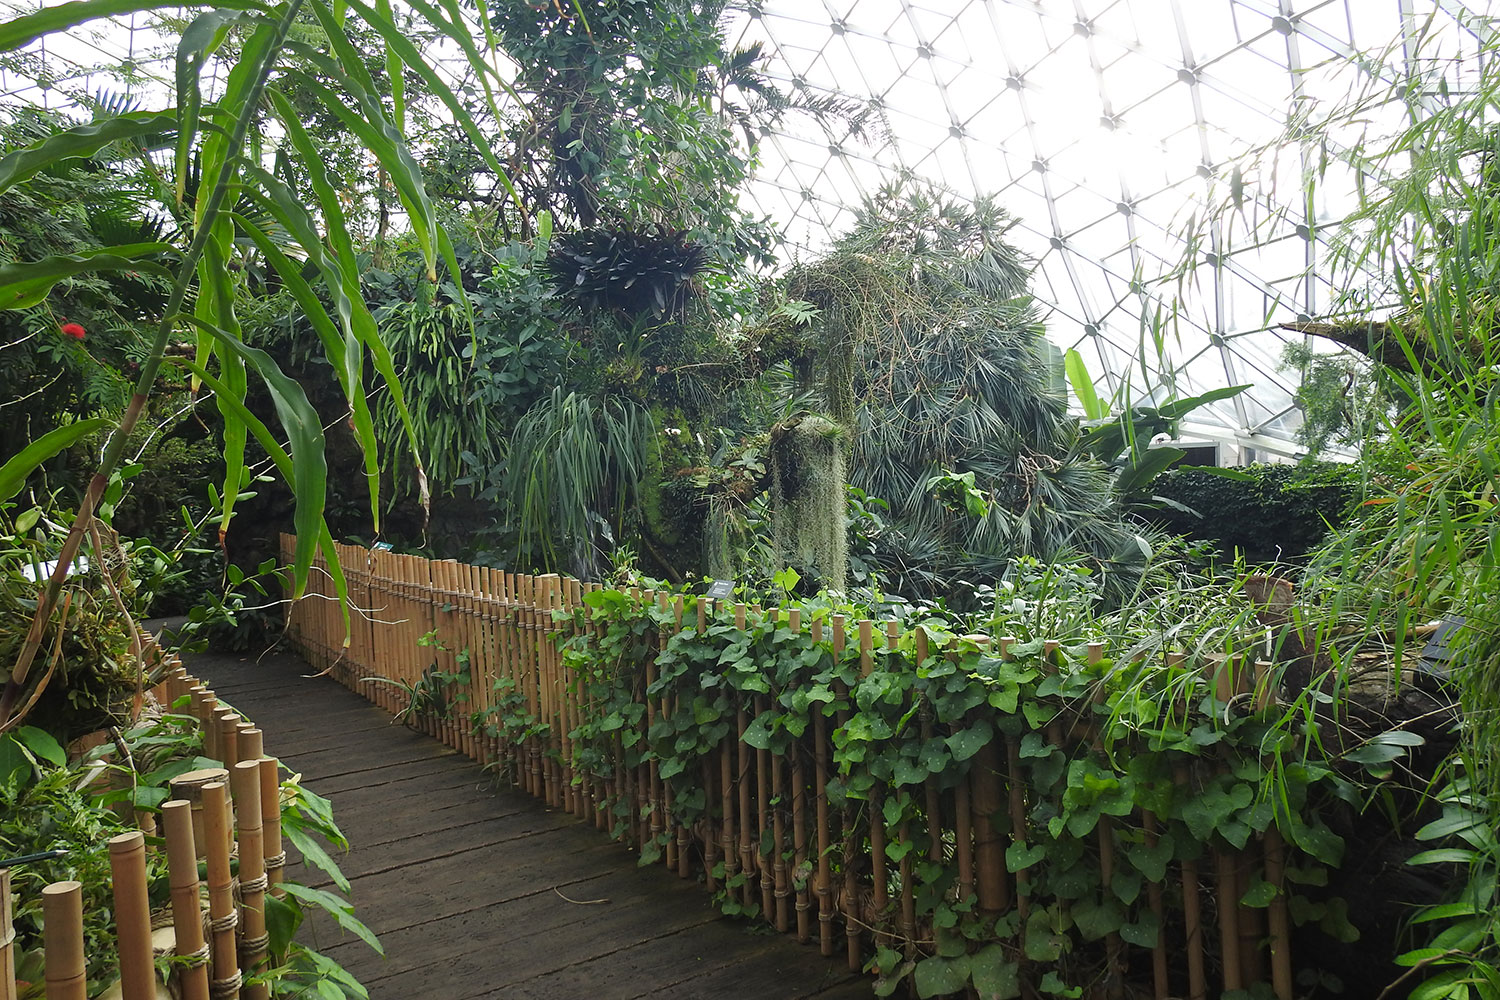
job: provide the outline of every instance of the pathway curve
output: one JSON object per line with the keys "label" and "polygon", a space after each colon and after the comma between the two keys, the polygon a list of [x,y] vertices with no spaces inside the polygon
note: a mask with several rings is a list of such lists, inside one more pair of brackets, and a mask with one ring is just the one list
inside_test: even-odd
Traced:
{"label": "pathway curve", "polygon": [[[351,882],[357,915],[377,933],[387,954],[384,959],[323,921],[310,924],[307,935],[368,986],[372,1000],[530,1000],[618,1000],[732,997],[738,1000],[850,1000],[873,995],[870,983],[790,938],[721,918],[701,886],[673,878],[662,867],[639,868],[632,853],[576,819],[518,793],[496,788],[478,765],[424,735],[391,724],[389,715],[331,680],[305,677],[308,667],[293,655],[202,654],[191,658],[190,669],[264,730],[266,745],[314,791],[332,800],[336,819],[354,847],[338,861]],[[299,876],[312,885],[327,882],[314,870]]]}

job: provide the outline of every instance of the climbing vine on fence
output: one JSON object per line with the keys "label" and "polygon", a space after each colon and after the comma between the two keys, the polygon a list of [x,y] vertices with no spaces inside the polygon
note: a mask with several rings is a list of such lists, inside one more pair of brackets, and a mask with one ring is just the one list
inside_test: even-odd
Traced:
{"label": "climbing vine on fence", "polygon": [[[756,893],[757,871],[787,873],[774,897],[834,899],[844,932],[886,996],[910,977],[919,997],[973,988],[986,997],[1018,996],[1023,976],[1043,991],[1066,997],[1122,976],[1130,954],[1162,955],[1196,910],[1197,878],[1219,875],[1219,908],[1239,908],[1253,924],[1273,909],[1347,940],[1352,934],[1339,901],[1306,892],[1340,862],[1343,844],[1322,816],[1354,787],[1308,745],[1296,715],[1277,709],[1265,678],[1252,690],[1247,663],[1232,696],[1212,671],[1236,669],[1233,657],[1214,667],[1181,659],[1116,663],[1103,643],[1050,640],[1013,621],[1014,639],[957,634],[936,616],[878,632],[820,598],[773,612],[609,589],[589,592],[580,607],[556,613],[564,675],[586,709],[568,733],[572,784],[608,788],[605,804],[618,836],[635,837],[644,864],[692,837],[705,845],[708,880],[725,912],[771,919],[772,892]],[[777,786],[747,847],[722,834],[746,755],[771,754]],[[511,681],[502,677],[481,725],[514,741],[549,734]],[[780,819],[813,800],[832,834],[794,845]],[[660,804],[624,793],[631,774],[647,767],[664,792],[665,816],[645,822]],[[1007,793],[989,805],[975,805],[986,773],[1001,781]],[[1198,960],[1213,968],[1238,961],[1213,939]]]}

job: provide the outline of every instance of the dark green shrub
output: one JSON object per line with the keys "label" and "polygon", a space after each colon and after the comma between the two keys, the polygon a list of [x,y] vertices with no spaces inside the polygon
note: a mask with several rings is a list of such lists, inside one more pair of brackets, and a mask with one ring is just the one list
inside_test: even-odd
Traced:
{"label": "dark green shrub", "polygon": [[1157,481],[1154,492],[1167,502],[1151,518],[1166,529],[1192,539],[1215,543],[1229,556],[1239,550],[1251,563],[1300,559],[1323,538],[1330,527],[1340,525],[1358,494],[1361,474],[1358,466],[1326,462],[1306,462],[1299,464],[1257,464],[1237,470],[1250,478],[1232,478],[1192,469],[1171,472]]}

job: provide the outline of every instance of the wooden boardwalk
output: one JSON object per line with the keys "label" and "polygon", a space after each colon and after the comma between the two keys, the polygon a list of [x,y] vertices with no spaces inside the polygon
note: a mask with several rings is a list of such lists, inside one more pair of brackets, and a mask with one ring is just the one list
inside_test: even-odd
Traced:
{"label": "wooden boardwalk", "polygon": [[[385,959],[324,921],[311,922],[304,934],[368,986],[372,1000],[500,998],[507,1000],[615,1000],[732,997],[741,1000],[846,1000],[873,995],[870,981],[850,975],[841,957],[829,960],[789,937],[719,917],[702,885],[673,877],[660,866],[639,868],[633,854],[594,830],[519,793],[497,789],[479,766],[432,739],[391,724],[389,715],[330,680],[303,677],[308,668],[292,655],[250,656],[206,654],[191,658],[190,669],[264,729],[266,749],[302,776],[305,786],[332,800],[336,818],[354,847],[338,860],[352,884],[356,912],[381,938]],[[327,884],[320,872],[293,869],[293,877],[313,885]]]}

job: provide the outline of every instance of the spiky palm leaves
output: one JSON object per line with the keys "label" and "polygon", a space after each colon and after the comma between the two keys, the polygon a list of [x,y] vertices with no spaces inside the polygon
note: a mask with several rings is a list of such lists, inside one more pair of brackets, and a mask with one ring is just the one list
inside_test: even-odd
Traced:
{"label": "spiky palm leaves", "polygon": [[[970,205],[932,193],[894,188],[864,205],[855,230],[826,258],[795,276],[793,290],[823,308],[828,406],[835,416],[847,406],[855,429],[849,473],[852,484],[892,505],[875,558],[890,588],[914,597],[948,596],[998,575],[1009,561],[1024,554],[1051,559],[1083,554],[1104,565],[1140,552],[1136,529],[1119,513],[1103,466],[1068,454],[1077,426],[1067,417],[1056,352],[1044,339],[1027,288],[1027,264],[1004,239],[1009,217],[987,200]],[[986,501],[982,517],[952,508],[927,485],[936,475],[971,472]]]}
{"label": "spiky palm leaves", "polygon": [[516,538],[518,564],[566,570],[586,579],[595,576],[602,556],[613,548],[629,503],[646,467],[648,443],[656,431],[650,413],[629,399],[615,397],[594,398],[557,388],[518,420],[511,442],[503,489]]}

